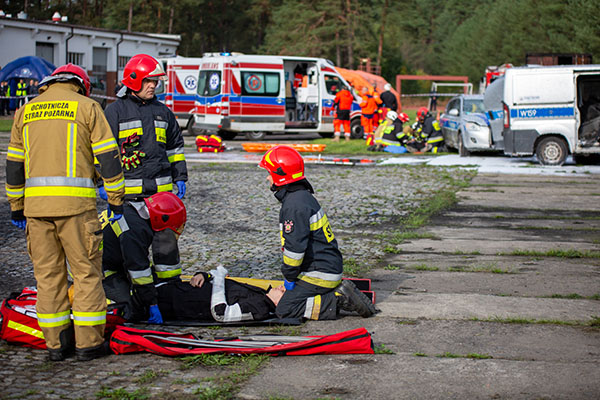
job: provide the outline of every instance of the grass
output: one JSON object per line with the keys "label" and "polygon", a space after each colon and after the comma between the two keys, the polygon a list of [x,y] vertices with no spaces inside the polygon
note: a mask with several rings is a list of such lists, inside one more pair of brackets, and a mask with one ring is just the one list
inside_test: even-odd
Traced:
{"label": "grass", "polygon": [[385,344],[382,344],[375,346],[374,351],[375,354],[395,354],[394,352],[386,347]]}
{"label": "grass", "polygon": [[142,400],[149,399],[148,390],[147,388],[138,389],[132,392],[129,392],[123,388],[113,389],[106,387],[102,387],[102,389],[95,394],[97,399],[103,399],[126,400]]}
{"label": "grass", "polygon": [[565,250],[561,249],[552,249],[547,251],[543,251],[525,250],[518,249],[513,251],[509,253],[499,253],[498,255],[528,256],[531,257],[546,257],[569,258],[600,258],[600,251],[584,251],[573,249],[569,249]]}
{"label": "grass", "polygon": [[10,132],[12,128],[13,120],[11,119],[0,119],[0,132]]}
{"label": "grass", "polygon": [[600,294],[596,294],[591,296],[586,296],[580,295],[576,293],[573,293],[564,295],[559,294],[555,294],[548,296],[540,296],[540,298],[549,298],[568,299],[577,299],[596,300],[600,300]]}
{"label": "grass", "polygon": [[183,369],[188,369],[193,368],[197,366],[203,366],[207,367],[216,366],[228,366],[237,364],[243,361],[242,357],[235,356],[224,354],[199,354],[197,355],[184,357],[180,359],[183,363]]}
{"label": "grass", "polygon": [[370,267],[363,265],[359,265],[356,259],[352,258],[344,259],[344,267],[343,265],[344,276],[353,277],[360,277],[365,275],[370,269]]}
{"label": "grass", "polygon": [[400,268],[400,266],[398,266],[389,264],[382,269],[386,270],[393,271],[401,269]]}
{"label": "grass", "polygon": [[482,319],[480,318],[474,317],[470,319],[471,321],[482,322],[489,322],[511,324],[531,324],[554,325],[575,326],[579,326],[600,327],[600,317],[596,316],[592,316],[589,321],[584,322],[580,321],[567,321],[551,319],[548,320],[544,319],[536,320],[538,319],[532,319],[517,317],[503,317],[496,316]]}
{"label": "grass", "polygon": [[429,266],[425,264],[420,264],[409,268],[411,269],[419,271],[437,271],[440,269],[437,267],[433,266]]}

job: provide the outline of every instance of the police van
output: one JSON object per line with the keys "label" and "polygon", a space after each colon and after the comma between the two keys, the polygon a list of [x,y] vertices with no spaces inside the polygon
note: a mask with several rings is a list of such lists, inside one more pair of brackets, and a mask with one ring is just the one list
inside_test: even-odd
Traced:
{"label": "police van", "polygon": [[188,130],[188,134],[192,134],[192,127],[194,122],[193,113],[195,106],[195,98],[197,91],[197,83],[198,73],[201,57],[191,58],[176,56],[175,57],[159,58],[167,75],[165,81],[160,81],[155,93],[158,99],[166,105],[174,114],[181,128]]}
{"label": "police van", "polygon": [[600,65],[578,65],[574,66],[532,66],[506,69],[504,80],[503,107],[503,133],[505,154],[516,156],[536,155],[542,165],[562,165],[570,153],[577,162],[585,162],[600,153]]}
{"label": "police van", "polygon": [[243,133],[248,140],[260,140],[270,133],[287,133],[314,132],[326,137],[333,137],[334,100],[337,89],[348,88],[355,97],[351,111],[351,122],[352,138],[363,138],[363,133],[360,121],[360,98],[338,72],[330,61],[320,58],[288,56],[248,55],[237,53],[208,53],[202,58],[198,76],[198,83],[194,114],[196,128],[218,133],[221,137],[227,140]]}

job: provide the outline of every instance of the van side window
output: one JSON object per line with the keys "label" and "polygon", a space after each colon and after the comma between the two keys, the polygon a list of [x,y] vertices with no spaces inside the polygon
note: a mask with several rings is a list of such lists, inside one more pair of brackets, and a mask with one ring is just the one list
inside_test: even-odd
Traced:
{"label": "van side window", "polygon": [[213,96],[217,95],[221,93],[221,72],[216,70],[201,70],[199,74],[198,85],[197,93],[202,96]]}
{"label": "van side window", "polygon": [[331,75],[324,75],[324,80],[326,87],[327,92],[331,95],[335,96],[338,90],[340,90],[345,89],[350,90],[341,80],[339,77]]}
{"label": "van side window", "polygon": [[275,97],[279,96],[280,88],[280,73],[255,72],[253,71],[244,71],[242,74],[243,87],[242,85],[242,95],[251,96],[268,96]]}

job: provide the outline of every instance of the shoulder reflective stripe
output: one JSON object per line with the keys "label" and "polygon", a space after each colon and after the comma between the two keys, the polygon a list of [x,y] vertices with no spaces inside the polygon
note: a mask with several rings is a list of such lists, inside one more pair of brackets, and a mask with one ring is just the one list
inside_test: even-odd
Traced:
{"label": "shoulder reflective stripe", "polygon": [[140,120],[134,120],[136,121],[132,121],[119,123],[119,131],[121,131],[133,129],[138,128],[142,128],[142,121]]}
{"label": "shoulder reflective stripe", "polygon": [[110,139],[105,140],[95,143],[92,144],[93,153],[95,154],[112,149],[118,149],[117,143],[116,142],[114,138],[110,138]]}
{"label": "shoulder reflective stripe", "polygon": [[57,186],[53,186],[51,187],[37,187],[25,188],[25,197],[73,197],[96,198],[96,192],[94,188],[63,187]]}
{"label": "shoulder reflective stripe", "polygon": [[102,325],[106,323],[106,311],[94,312],[87,312],[77,311],[73,310],[73,320],[75,325],[84,326],[91,326]]}
{"label": "shoulder reflective stripe", "polygon": [[105,181],[104,185],[106,190],[109,191],[115,191],[124,187],[125,187],[125,180],[123,178],[111,183],[109,183]]}
{"label": "shoulder reflective stripe", "polygon": [[44,336],[42,331],[16,322],[12,320],[9,320],[7,326],[8,328],[19,331],[32,336],[42,339],[44,339]]}
{"label": "shoulder reflective stripe", "polygon": [[166,129],[168,126],[168,122],[164,121],[159,121],[155,120],[154,122],[154,126],[158,128],[162,128]]}
{"label": "shoulder reflective stripe", "polygon": [[5,188],[7,196],[10,197],[23,197],[24,195],[24,187],[23,187],[19,189],[13,188],[14,189],[9,188],[7,184],[5,184]]}
{"label": "shoulder reflective stripe", "polygon": [[25,158],[25,153],[24,149],[21,149],[9,146],[8,148],[7,157],[10,158],[15,158],[20,160],[24,160]]}
{"label": "shoulder reflective stripe", "polygon": [[314,320],[318,320],[320,314],[321,302],[321,295],[316,296],[307,298],[306,303],[304,318]]}
{"label": "shoulder reflective stripe", "polygon": [[49,314],[45,314],[37,313],[38,322],[41,328],[48,327],[55,327],[70,324],[70,311],[65,311],[57,313]]}
{"label": "shoulder reflective stripe", "polygon": [[77,145],[77,124],[73,123],[68,123],[67,148],[67,177],[76,177],[76,167]]}

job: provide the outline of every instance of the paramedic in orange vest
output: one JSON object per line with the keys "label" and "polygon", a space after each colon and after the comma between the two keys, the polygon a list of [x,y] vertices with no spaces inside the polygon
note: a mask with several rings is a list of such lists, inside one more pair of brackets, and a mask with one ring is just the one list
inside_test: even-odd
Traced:
{"label": "paramedic in orange vest", "polygon": [[[39,95],[19,109],[14,118],[6,165],[6,191],[10,203],[12,224],[27,231],[28,251],[33,263],[38,292],[36,305],[38,322],[43,332],[51,361],[62,361],[74,352],[79,361],[91,360],[106,354],[104,331],[106,320],[106,302],[102,284],[101,256],[102,232],[97,216],[94,158],[98,160],[113,220],[119,219],[123,212],[124,181],[117,144],[99,103],[88,98],[91,86],[87,72],[71,63],[57,69],[40,83]],[[74,280],[74,299],[72,307],[68,297],[67,260]]]}
{"label": "paramedic in orange vest", "polygon": [[362,88],[362,102],[359,104],[362,110],[361,121],[367,141],[367,145],[369,146],[373,144],[373,121],[374,115],[377,110],[377,104],[375,98],[369,92],[369,90],[366,86]]}
{"label": "paramedic in orange vest", "polygon": [[350,131],[351,127],[350,122],[350,112],[354,98],[350,91],[345,87],[337,91],[334,101],[335,115],[333,123],[334,127],[334,136],[333,141],[338,143],[341,135],[341,126],[343,126],[344,132],[345,140],[349,142],[351,133]]}

